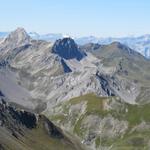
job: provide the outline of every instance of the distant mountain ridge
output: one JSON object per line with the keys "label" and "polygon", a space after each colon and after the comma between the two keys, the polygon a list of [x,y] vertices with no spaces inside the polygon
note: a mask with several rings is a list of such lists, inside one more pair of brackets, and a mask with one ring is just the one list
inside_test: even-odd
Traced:
{"label": "distant mountain ridge", "polygon": [[10,32],[0,32],[0,38],[2,38],[6,37],[9,33]]}
{"label": "distant mountain ridge", "polygon": [[[136,37],[130,36],[126,37],[122,37],[118,38],[113,37],[99,38],[94,36],[80,37],[79,38],[75,37],[74,40],[78,43],[76,44],[83,45],[89,43],[109,44],[115,41],[121,42],[121,43],[126,45],[135,50],[136,51],[140,52],[141,54],[147,58],[150,58],[150,34],[145,34],[147,35],[144,35]],[[34,39],[39,40],[44,40],[54,42],[59,39],[61,39],[65,37],[63,34],[59,33],[39,34],[35,32],[29,32],[28,35]],[[7,36],[11,32],[0,32],[0,38],[3,38]]]}
{"label": "distant mountain ridge", "polygon": [[[58,33],[53,33],[43,34],[39,34],[35,32],[28,32],[28,35],[32,38],[36,40],[44,40],[54,42],[59,39],[61,39],[66,36],[62,35],[64,34]],[[6,37],[11,33],[9,32],[0,32],[0,38],[4,38]]]}
{"label": "distant mountain ridge", "polygon": [[115,38],[111,37],[105,38],[98,38],[93,36],[85,37],[77,38],[76,41],[79,45],[83,45],[86,44],[91,43],[106,44],[104,45],[111,44],[113,42],[119,42],[128,46],[134,50],[140,53],[147,58],[150,58],[150,34],[146,34],[148,35],[144,35],[137,37],[127,37]]}

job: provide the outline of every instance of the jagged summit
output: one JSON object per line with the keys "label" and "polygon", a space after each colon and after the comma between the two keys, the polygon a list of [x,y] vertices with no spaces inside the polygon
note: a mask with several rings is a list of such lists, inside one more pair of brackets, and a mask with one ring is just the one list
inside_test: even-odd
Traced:
{"label": "jagged summit", "polygon": [[24,45],[25,45],[29,43],[31,39],[29,35],[27,33],[24,28],[19,28],[21,27],[18,28],[14,31],[9,34],[4,41],[4,44],[8,44],[12,47],[10,48],[16,48],[14,47],[21,45],[19,46]]}
{"label": "jagged summit", "polygon": [[12,32],[25,32],[26,33],[25,29],[22,27],[18,27]]}
{"label": "jagged summit", "polygon": [[22,40],[20,39],[26,39],[31,37],[27,34],[27,33],[24,28],[22,28],[18,27],[17,29],[13,31],[8,35],[7,39],[10,38],[14,38]]}
{"label": "jagged summit", "polygon": [[68,37],[66,38],[65,38],[57,40],[52,48],[52,52],[57,54],[63,58],[67,59],[71,59],[76,58],[78,60],[80,60],[85,56],[87,55],[82,51],[80,49],[76,43],[75,44],[74,40],[69,37]]}

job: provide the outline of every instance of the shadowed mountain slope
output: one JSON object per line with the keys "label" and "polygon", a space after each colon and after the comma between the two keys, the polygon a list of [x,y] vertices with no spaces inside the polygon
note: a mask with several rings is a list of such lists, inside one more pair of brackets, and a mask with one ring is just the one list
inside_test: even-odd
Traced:
{"label": "shadowed mountain slope", "polygon": [[63,58],[67,59],[71,59],[76,58],[77,60],[81,60],[82,58],[86,56],[86,54],[80,50],[76,43],[75,43],[73,39],[69,38],[63,38],[65,39],[60,40],[62,39],[56,41],[52,48],[52,52],[57,54]]}

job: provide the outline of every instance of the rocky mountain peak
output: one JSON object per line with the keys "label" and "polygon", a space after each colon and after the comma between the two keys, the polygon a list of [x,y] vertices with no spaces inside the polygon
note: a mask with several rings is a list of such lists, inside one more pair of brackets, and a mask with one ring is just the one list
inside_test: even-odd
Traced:
{"label": "rocky mountain peak", "polygon": [[67,59],[74,59],[74,58],[78,60],[80,60],[85,56],[87,55],[82,51],[80,49],[76,43],[75,43],[73,39],[67,37],[67,38],[60,39],[55,42],[52,48],[52,52],[57,54],[61,57]]}
{"label": "rocky mountain peak", "polygon": [[6,38],[4,42],[5,45],[9,45],[8,44],[12,47],[10,48],[15,48],[15,47],[24,45],[29,44],[29,43],[31,39],[30,37],[24,29],[25,28],[17,28],[17,29],[9,34]]}
{"label": "rocky mountain peak", "polygon": [[119,42],[115,41],[116,42],[112,42],[109,46],[116,48],[123,49],[125,49],[130,48],[125,45]]}
{"label": "rocky mountain peak", "polygon": [[117,49],[121,50],[123,56],[124,52],[125,53],[129,55],[133,55],[137,53],[137,54],[139,54],[127,46],[119,42],[113,42],[109,45],[111,49]]}

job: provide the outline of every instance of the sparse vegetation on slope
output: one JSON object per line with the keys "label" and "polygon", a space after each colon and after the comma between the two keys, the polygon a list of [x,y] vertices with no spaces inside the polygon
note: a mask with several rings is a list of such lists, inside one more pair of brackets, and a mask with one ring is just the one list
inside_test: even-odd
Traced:
{"label": "sparse vegetation on slope", "polygon": [[[63,127],[67,130],[79,136],[84,143],[88,145],[93,145],[94,143],[98,150],[100,146],[107,147],[117,148],[128,149],[136,149],[137,147],[142,150],[142,148],[149,148],[148,144],[150,141],[150,135],[149,131],[150,127],[150,117],[149,119],[150,114],[149,109],[150,111],[150,104],[140,105],[136,105],[128,104],[123,101],[117,97],[99,97],[92,94],[88,94],[86,95],[74,98],[62,104],[55,107],[52,116],[49,116],[54,122]],[[139,141],[136,145],[136,140]]]}

